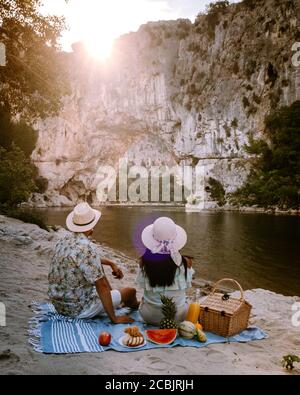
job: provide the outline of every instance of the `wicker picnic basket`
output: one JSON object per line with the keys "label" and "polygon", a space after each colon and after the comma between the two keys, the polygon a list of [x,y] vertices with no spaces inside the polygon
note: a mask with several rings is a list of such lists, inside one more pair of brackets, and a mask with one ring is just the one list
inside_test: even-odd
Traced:
{"label": "wicker picnic basket", "polygon": [[[204,331],[210,332],[225,337],[231,337],[247,329],[249,322],[250,315],[252,307],[245,299],[243,290],[240,284],[236,281],[232,279],[222,279],[216,283],[212,292],[201,304],[200,316],[199,320],[203,327]],[[239,299],[231,297],[228,293],[222,294],[216,292],[219,286],[222,282],[232,282],[237,285],[241,293],[241,298]]]}

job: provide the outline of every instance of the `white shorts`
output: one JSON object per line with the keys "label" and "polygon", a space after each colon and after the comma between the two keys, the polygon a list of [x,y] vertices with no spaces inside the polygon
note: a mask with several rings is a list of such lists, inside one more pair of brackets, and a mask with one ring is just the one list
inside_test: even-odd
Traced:
{"label": "white shorts", "polygon": [[[100,299],[95,303],[87,310],[82,312],[77,318],[80,319],[91,319],[101,315],[105,313],[105,311],[101,301],[100,302]],[[121,304],[122,299],[120,291],[116,290],[112,290],[114,291],[111,291],[111,295],[113,304],[113,306],[116,310]]]}

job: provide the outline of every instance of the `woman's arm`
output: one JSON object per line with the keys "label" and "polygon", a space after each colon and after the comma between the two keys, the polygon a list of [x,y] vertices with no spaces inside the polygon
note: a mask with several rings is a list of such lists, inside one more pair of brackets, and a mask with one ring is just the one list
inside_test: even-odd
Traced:
{"label": "woman's arm", "polygon": [[193,267],[193,259],[195,258],[188,256],[184,256],[185,259],[187,264],[187,268],[190,269]]}

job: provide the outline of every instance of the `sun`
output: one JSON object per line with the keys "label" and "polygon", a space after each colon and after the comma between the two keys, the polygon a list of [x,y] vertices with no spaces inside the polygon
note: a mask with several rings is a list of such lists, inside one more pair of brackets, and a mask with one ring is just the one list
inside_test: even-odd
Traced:
{"label": "sun", "polygon": [[91,37],[86,37],[83,41],[89,55],[97,60],[101,61],[105,61],[109,59],[111,55],[113,46],[114,40],[113,38],[107,38],[105,39],[101,37],[94,37],[92,34]]}
{"label": "sun", "polygon": [[110,57],[116,35],[116,28],[112,20],[113,11],[108,3],[103,4],[103,2],[98,0],[96,1],[91,0],[87,4],[91,7],[81,9],[81,17],[78,25],[78,35],[81,36],[83,42],[90,55],[95,58],[102,61],[106,60]]}
{"label": "sun", "polygon": [[83,42],[90,56],[102,61],[108,60],[110,58],[115,40],[122,35],[139,29],[140,25],[146,23],[150,20],[156,20],[167,19],[170,15],[167,0],[156,0],[154,1],[146,0],[69,0],[66,2],[62,0],[43,0],[42,12],[46,15],[51,15],[64,16],[68,27],[64,32],[61,39],[62,48],[67,51],[70,51],[73,43],[79,42]]}
{"label": "sun", "polygon": [[90,56],[102,61],[106,60],[110,57],[115,39],[120,35],[121,31],[120,32],[121,25],[118,19],[118,12],[116,15],[116,1],[114,0],[107,1],[101,0],[71,0],[67,3],[65,3],[64,8],[61,12],[65,17],[69,28],[64,35],[64,43],[83,42]]}

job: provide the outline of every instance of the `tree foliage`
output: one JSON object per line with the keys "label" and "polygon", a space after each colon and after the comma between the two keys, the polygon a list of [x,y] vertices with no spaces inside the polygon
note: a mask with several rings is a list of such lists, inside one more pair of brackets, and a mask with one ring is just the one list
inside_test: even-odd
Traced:
{"label": "tree foliage", "polygon": [[208,15],[218,15],[226,10],[230,3],[228,0],[222,0],[224,1],[219,1],[210,3],[207,7],[207,11]]}
{"label": "tree foliage", "polygon": [[36,169],[29,158],[27,158],[24,152],[20,148],[13,144],[11,151],[8,151],[0,147],[0,205],[6,207],[15,207],[21,203],[28,200],[31,194],[36,188],[34,180],[36,176]]}
{"label": "tree foliage", "polygon": [[25,154],[29,157],[33,151],[35,147],[37,139],[37,132],[33,128],[23,121],[13,122],[11,120],[10,113],[3,108],[0,108],[0,145],[7,150],[11,150],[13,143],[23,150]]}
{"label": "tree foliage", "polygon": [[7,62],[6,67],[0,67],[1,105],[8,109],[12,115],[21,114],[25,117],[30,118],[37,116],[44,116],[54,113],[59,109],[62,92],[66,91],[65,79],[62,64],[62,55],[58,53],[58,40],[64,25],[64,19],[54,16],[43,16],[40,12],[41,0],[0,0],[0,42],[5,43]]}
{"label": "tree foliage", "polygon": [[6,65],[0,68],[0,204],[2,208],[13,208],[28,200],[32,192],[37,191],[44,192],[47,188],[47,181],[38,176],[37,169],[31,161],[30,156],[36,144],[37,134],[31,126],[36,118],[55,114],[60,109],[62,95],[67,92],[65,69],[64,65],[65,55],[59,51],[58,41],[64,25],[64,19],[54,16],[45,16],[41,14],[40,8],[43,0],[0,0],[0,42],[4,44],[6,49]]}
{"label": "tree foliage", "polygon": [[213,178],[209,178],[210,194],[212,198],[216,201],[220,207],[224,206],[226,203],[226,193],[224,188],[220,181],[217,180]]}
{"label": "tree foliage", "polygon": [[245,185],[233,195],[233,202],[237,204],[248,205],[257,205],[261,207],[278,207],[283,209],[300,207],[300,100],[288,107],[284,107],[276,111],[266,118],[266,136],[270,143],[266,144],[265,142],[252,140],[248,148],[248,152],[258,155],[255,165]]}

